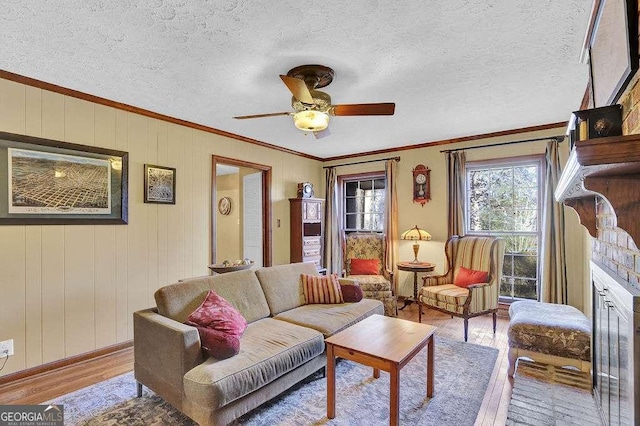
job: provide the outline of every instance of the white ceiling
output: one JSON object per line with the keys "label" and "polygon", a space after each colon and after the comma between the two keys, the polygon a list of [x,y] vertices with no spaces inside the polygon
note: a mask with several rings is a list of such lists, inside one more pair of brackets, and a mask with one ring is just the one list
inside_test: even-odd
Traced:
{"label": "white ceiling", "polygon": [[[310,1],[192,0],[65,0],[49,1],[3,0],[0,16],[0,69],[197,123],[322,158],[338,156],[564,121],[579,105],[588,80],[588,66],[578,62],[593,0],[481,0],[413,1],[341,0]],[[231,116],[290,111],[291,94],[277,76],[298,65],[315,63],[331,66],[335,71],[334,82],[323,90],[331,95],[334,103],[396,102],[396,115],[372,117],[331,117],[330,136],[319,140],[296,129],[288,116],[236,121]]]}
{"label": "white ceiling", "polygon": [[239,167],[231,166],[232,165],[221,164],[217,163],[219,164],[216,164],[216,176],[228,175],[229,174],[239,173]]}

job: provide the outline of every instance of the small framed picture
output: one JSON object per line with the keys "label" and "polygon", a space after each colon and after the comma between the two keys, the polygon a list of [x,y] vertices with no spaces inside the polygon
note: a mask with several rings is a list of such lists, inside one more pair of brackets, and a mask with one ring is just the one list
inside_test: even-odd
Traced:
{"label": "small framed picture", "polygon": [[175,204],[176,202],[175,192],[176,188],[176,169],[174,168],[145,164],[144,167],[144,203]]}

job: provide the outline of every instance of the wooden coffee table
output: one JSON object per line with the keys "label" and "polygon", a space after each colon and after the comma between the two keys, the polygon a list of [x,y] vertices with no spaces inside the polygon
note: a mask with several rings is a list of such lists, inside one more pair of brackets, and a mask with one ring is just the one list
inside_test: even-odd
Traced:
{"label": "wooden coffee table", "polygon": [[394,426],[399,424],[400,370],[427,345],[427,366],[426,389],[428,397],[432,397],[434,388],[434,358],[435,352],[433,334],[436,328],[430,325],[379,315],[373,315],[326,339],[327,355],[327,416],[330,420],[335,417],[335,357],[351,360],[373,368],[373,378],[379,378],[382,370],[390,373],[390,425]]}

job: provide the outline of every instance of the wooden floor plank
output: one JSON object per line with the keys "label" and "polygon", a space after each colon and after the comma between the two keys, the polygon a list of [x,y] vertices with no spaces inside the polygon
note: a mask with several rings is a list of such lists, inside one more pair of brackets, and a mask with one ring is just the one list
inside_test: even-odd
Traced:
{"label": "wooden floor plank", "polygon": [[112,354],[62,368],[37,376],[20,380],[16,382],[4,385],[0,391],[0,404],[37,404],[125,373],[133,370],[133,348],[127,348]]}

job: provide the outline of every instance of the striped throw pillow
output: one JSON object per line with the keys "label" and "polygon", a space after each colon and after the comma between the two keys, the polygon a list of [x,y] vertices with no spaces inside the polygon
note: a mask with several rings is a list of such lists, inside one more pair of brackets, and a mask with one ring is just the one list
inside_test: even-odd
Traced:
{"label": "striped throw pillow", "polygon": [[304,293],[307,304],[331,304],[344,303],[343,297],[338,279],[337,273],[326,276],[320,276],[301,274],[301,279]]}

